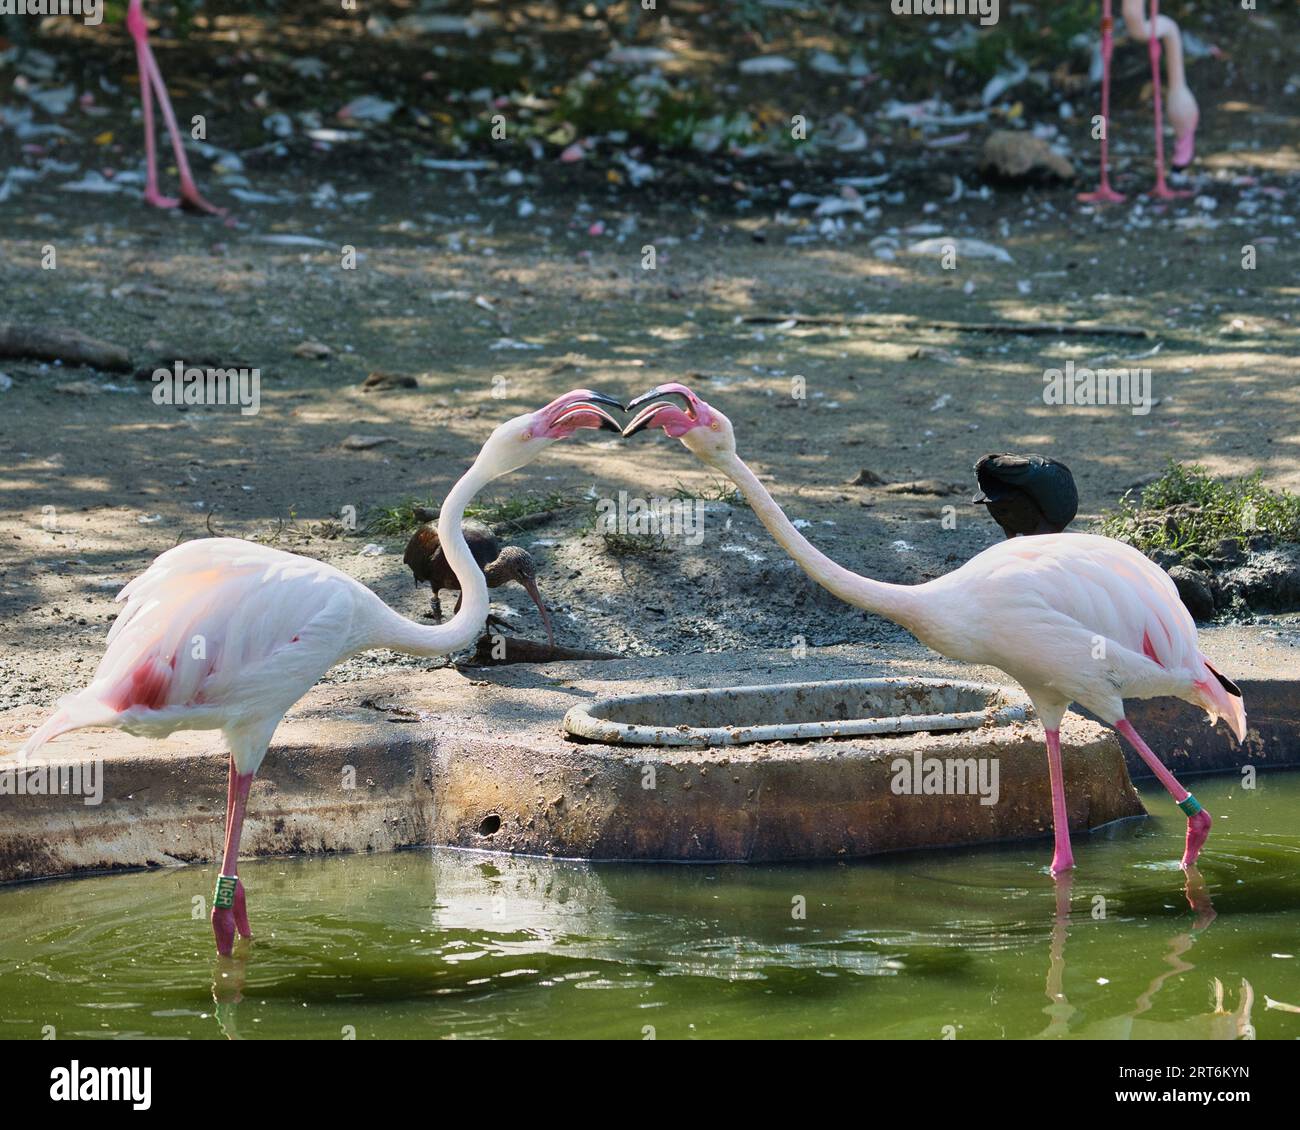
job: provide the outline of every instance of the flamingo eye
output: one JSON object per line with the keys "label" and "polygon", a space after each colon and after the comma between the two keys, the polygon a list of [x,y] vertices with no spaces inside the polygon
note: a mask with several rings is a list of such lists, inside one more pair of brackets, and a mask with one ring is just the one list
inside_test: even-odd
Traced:
{"label": "flamingo eye", "polygon": [[524,441],[529,440],[532,436],[531,430],[527,430],[522,433],[520,438]]}
{"label": "flamingo eye", "polygon": [[710,425],[711,430],[715,431],[719,430],[719,425],[717,421],[713,421]]}

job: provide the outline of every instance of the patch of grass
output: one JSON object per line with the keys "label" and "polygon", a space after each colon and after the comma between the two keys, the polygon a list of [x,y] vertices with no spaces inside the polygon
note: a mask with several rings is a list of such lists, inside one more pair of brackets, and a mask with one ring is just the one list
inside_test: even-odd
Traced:
{"label": "patch of grass", "polygon": [[[274,545],[294,539],[300,542],[318,538],[329,541],[349,536],[353,531],[338,520],[331,517],[316,521],[307,521],[305,526],[299,523],[299,516],[296,505],[290,507],[287,518],[276,518],[274,527],[268,526],[265,531],[249,535],[249,539],[259,544]],[[223,536],[221,530],[213,528],[214,514],[210,514],[207,523],[208,533],[213,536]]]}
{"label": "patch of grass", "polygon": [[[522,525],[525,519],[576,506],[578,501],[558,491],[551,491],[472,502],[466,509],[464,516],[492,527],[510,527]],[[422,508],[435,514],[439,513],[439,503],[435,500],[422,501],[409,497],[399,502],[375,508],[370,515],[364,532],[382,535],[397,536],[412,532],[421,524],[414,514],[415,508]]]}
{"label": "patch of grass", "polygon": [[713,479],[704,487],[692,487],[678,481],[670,497],[683,500],[720,501],[736,506],[749,506],[748,501],[736,486],[727,480]]}
{"label": "patch of grass", "polygon": [[632,534],[613,531],[605,531],[600,534],[605,552],[618,559],[637,557],[652,558],[668,554],[669,550],[665,537],[661,533],[647,534]]}
{"label": "patch of grass", "polygon": [[1099,533],[1127,542],[1146,553],[1161,550],[1183,556],[1209,554],[1222,539],[1244,540],[1257,534],[1268,534],[1277,541],[1300,541],[1300,495],[1265,488],[1259,472],[1243,478],[1223,480],[1213,478],[1203,466],[1171,462],[1159,479],[1142,489],[1139,501],[1126,492],[1115,511],[1102,516]]}

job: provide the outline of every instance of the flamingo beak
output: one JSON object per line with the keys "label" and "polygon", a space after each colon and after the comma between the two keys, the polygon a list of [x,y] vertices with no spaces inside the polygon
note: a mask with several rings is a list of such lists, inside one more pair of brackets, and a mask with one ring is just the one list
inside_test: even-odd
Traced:
{"label": "flamingo beak", "polygon": [[567,424],[571,430],[587,427],[613,431],[618,434],[622,434],[622,425],[602,405],[624,410],[621,402],[605,394],[588,390],[577,390],[569,397],[561,398],[557,406],[557,410],[550,419],[549,428],[558,428]]}
{"label": "flamingo beak", "polygon": [[671,386],[660,386],[632,400],[625,408],[629,412],[651,400],[622,431],[622,436],[626,438],[647,427],[652,426],[659,413],[665,410],[670,410],[692,422],[696,419],[696,414],[693,395]]}

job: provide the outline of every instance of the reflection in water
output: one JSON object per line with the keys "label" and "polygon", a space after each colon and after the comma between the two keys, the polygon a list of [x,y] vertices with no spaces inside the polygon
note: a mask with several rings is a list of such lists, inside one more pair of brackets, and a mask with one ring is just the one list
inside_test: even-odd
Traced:
{"label": "reflection in water", "polygon": [[[1034,843],[958,852],[919,853],[840,865],[774,866],[596,865],[440,850],[324,859],[249,861],[241,873],[264,910],[255,942],[214,963],[205,919],[191,917],[192,898],[211,889],[208,869],[190,868],[0,889],[0,1037],[35,1038],[50,1023],[62,1038],[139,1036],[229,1038],[522,1037],[661,1038],[816,1036],[883,1038],[1243,1038],[1300,1038],[1300,1015],[1284,1002],[1300,1000],[1300,845],[1290,815],[1300,797],[1300,774],[1269,776],[1258,795],[1243,795],[1228,778],[1197,787],[1220,822],[1199,874],[1172,868],[1182,830],[1174,817],[1117,826],[1082,841],[1078,870],[1054,884]],[[1256,991],[1269,1007],[1253,1010]],[[1104,897],[1104,918],[1091,910]]]}
{"label": "reflection in water", "polygon": [[[1089,1025],[1074,1034],[1092,1039],[1129,1039],[1140,1038],[1219,1040],[1255,1037],[1250,1018],[1254,999],[1253,988],[1244,977],[1241,982],[1241,1002],[1236,1013],[1224,1010],[1224,986],[1217,976],[1211,979],[1214,991],[1214,1009],[1210,1012],[1165,1022],[1138,1021],[1138,1017],[1152,1009],[1155,997],[1170,976],[1192,972],[1196,966],[1182,959],[1191,949],[1199,932],[1205,930],[1217,917],[1205,879],[1195,865],[1185,873],[1184,895],[1194,914],[1190,929],[1173,935],[1163,959],[1168,968],[1156,975],[1138,996],[1133,1009],[1114,1018]],[[1058,878],[1056,886],[1056,906],[1050,945],[1046,993],[1050,1003],[1045,1010],[1050,1024],[1040,1033],[1040,1038],[1060,1038],[1070,1034],[1070,1021],[1076,1014],[1064,992],[1066,944],[1071,911],[1072,871]]]}
{"label": "reflection in water", "polygon": [[227,957],[217,955],[214,960],[212,991],[215,1018],[222,1035],[229,1040],[238,1040],[243,1038],[237,1026],[239,1004],[242,999],[247,980],[249,955],[246,948]]}

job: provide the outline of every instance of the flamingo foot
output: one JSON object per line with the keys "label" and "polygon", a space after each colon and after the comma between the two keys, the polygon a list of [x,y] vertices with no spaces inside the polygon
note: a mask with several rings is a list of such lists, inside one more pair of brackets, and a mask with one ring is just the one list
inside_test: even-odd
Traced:
{"label": "flamingo foot", "polygon": [[1078,194],[1077,198],[1080,202],[1093,203],[1120,203],[1126,199],[1125,195],[1118,192],[1108,185],[1102,184],[1095,192]]}
{"label": "flamingo foot", "polygon": [[182,202],[179,198],[167,197],[162,195],[155,189],[146,188],[143,198],[146,204],[161,209],[174,209],[180,206]]}
{"label": "flamingo foot", "polygon": [[1073,869],[1075,865],[1070,847],[1066,845],[1064,849],[1058,847],[1055,852],[1050,870],[1051,876],[1056,877]]}
{"label": "flamingo foot", "polygon": [[1181,863],[1181,867],[1186,870],[1194,865],[1204,844],[1208,837],[1212,823],[1212,818],[1206,810],[1202,809],[1188,818],[1185,848]]}
{"label": "flamingo foot", "polygon": [[1158,182],[1147,194],[1148,198],[1167,200],[1182,199],[1192,196],[1191,190],[1172,190],[1164,182]]}
{"label": "flamingo foot", "polygon": [[194,214],[205,214],[220,217],[224,217],[227,213],[227,209],[213,205],[200,194],[195,184],[191,183],[182,183],[180,205],[184,211]]}

